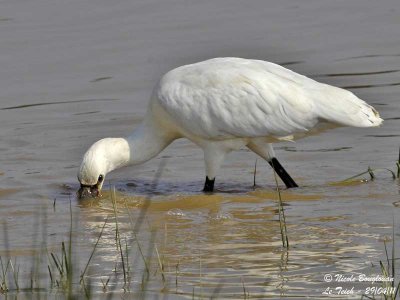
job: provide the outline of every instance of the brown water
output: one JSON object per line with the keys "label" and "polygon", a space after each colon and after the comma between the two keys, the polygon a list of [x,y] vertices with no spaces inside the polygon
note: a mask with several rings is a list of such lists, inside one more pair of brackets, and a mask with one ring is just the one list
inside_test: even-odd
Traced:
{"label": "brown water", "polygon": [[[395,169],[399,143],[400,33],[400,6],[398,0],[310,1],[184,1],[180,0],[146,1],[9,1],[0,2],[0,218],[2,229],[0,236],[0,257],[18,259],[21,292],[17,293],[11,279],[9,295],[30,298],[32,293],[22,289],[30,286],[33,277],[37,295],[55,295],[57,288],[49,289],[46,251],[60,254],[61,242],[70,240],[70,208],[73,218],[74,287],[79,290],[79,275],[85,267],[105,219],[109,218],[87,273],[95,297],[133,297],[131,293],[124,294],[120,253],[115,246],[115,217],[109,191],[111,185],[116,187],[119,228],[123,243],[127,243],[131,268],[131,292],[145,291],[145,296],[160,298],[224,298],[309,297],[324,298],[322,291],[342,285],[324,282],[324,274],[381,274],[379,260],[386,260],[383,240],[387,240],[390,256],[393,218],[397,256],[399,252],[399,182],[386,172],[377,173],[375,181],[345,185],[332,183],[366,170],[368,166]],[[143,116],[150,93],[158,78],[172,67],[216,56],[236,56],[274,61],[320,81],[347,88],[376,107],[386,121],[382,127],[371,129],[342,128],[292,143],[283,143],[276,146],[278,158],[302,187],[294,190],[282,191],[290,246],[288,250],[282,248],[273,175],[267,164],[258,160],[257,188],[253,189],[253,168],[256,156],[244,150],[233,153],[226,160],[216,182],[217,193],[209,197],[200,193],[204,178],[202,152],[188,141],[177,141],[155,159],[143,165],[114,172],[107,176],[104,197],[98,201],[79,202],[75,198],[77,169],[83,154],[92,143],[102,137],[127,135]],[[344,284],[355,289],[353,297],[359,298],[369,283]],[[148,283],[141,285],[145,267],[138,244],[151,269]],[[162,161],[165,165],[157,184],[152,183]],[[155,245],[164,268],[165,283],[160,272]],[[101,280],[109,279],[108,289],[103,293]],[[36,264],[43,267],[38,274],[32,273]]]}

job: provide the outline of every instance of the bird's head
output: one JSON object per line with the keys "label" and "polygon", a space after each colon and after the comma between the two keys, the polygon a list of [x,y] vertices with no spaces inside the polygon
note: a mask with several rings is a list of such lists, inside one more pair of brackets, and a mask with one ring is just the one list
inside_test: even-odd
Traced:
{"label": "bird's head", "polygon": [[100,196],[100,194],[104,181],[106,173],[106,169],[107,164],[103,149],[98,143],[91,146],[84,156],[78,172],[78,179],[80,183],[80,188],[77,193],[79,198],[96,197]]}
{"label": "bird's head", "polygon": [[129,147],[127,141],[122,138],[105,138],[94,143],[87,151],[84,156],[78,172],[78,179],[80,183],[80,188],[77,193],[79,198],[94,197],[101,196],[101,190],[107,173],[115,169],[126,165],[129,160]]}

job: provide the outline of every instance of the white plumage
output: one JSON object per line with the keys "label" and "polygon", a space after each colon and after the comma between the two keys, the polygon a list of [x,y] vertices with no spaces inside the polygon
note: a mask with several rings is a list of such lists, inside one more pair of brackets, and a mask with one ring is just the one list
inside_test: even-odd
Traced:
{"label": "white plumage", "polygon": [[214,179],[226,153],[244,146],[248,147],[266,160],[270,160],[274,155],[271,143],[286,140],[293,140],[329,128],[340,126],[371,127],[380,125],[383,121],[375,109],[349,91],[318,82],[273,63],[263,61],[237,58],[217,58],[176,68],[163,76],[154,90],[144,122],[127,138],[101,140],[93,145],[85,155],[78,174],[79,181],[84,185],[96,185],[101,189],[102,182],[98,185],[98,177],[107,173],[114,169],[125,165],[143,163],[156,155],[175,139],[184,137],[194,142],[204,150],[207,178]]}

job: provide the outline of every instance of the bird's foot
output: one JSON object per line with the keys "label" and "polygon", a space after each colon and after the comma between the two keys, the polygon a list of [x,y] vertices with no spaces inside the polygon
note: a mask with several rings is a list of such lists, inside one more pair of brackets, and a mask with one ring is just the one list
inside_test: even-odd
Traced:
{"label": "bird's foot", "polygon": [[208,193],[212,193],[214,189],[214,186],[215,178],[211,180],[210,180],[207,175],[206,178],[204,186],[203,191],[203,192]]}

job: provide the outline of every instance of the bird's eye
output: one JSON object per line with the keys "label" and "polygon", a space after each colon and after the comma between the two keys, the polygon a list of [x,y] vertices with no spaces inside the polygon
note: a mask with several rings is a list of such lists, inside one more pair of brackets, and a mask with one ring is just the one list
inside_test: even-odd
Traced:
{"label": "bird's eye", "polygon": [[102,182],[104,178],[104,176],[103,175],[99,175],[98,180],[98,182]]}

